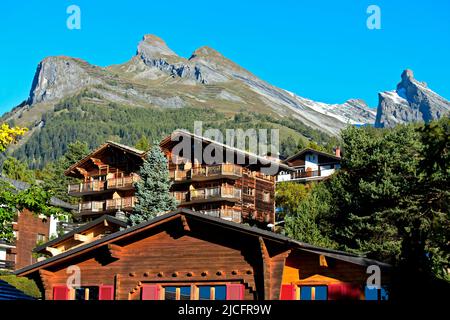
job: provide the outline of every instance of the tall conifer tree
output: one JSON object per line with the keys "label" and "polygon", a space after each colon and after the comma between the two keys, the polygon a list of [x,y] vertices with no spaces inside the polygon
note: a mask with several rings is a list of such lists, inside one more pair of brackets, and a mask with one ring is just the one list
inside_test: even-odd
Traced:
{"label": "tall conifer tree", "polygon": [[167,159],[161,151],[159,146],[155,145],[149,151],[139,172],[140,177],[141,179],[135,184],[137,201],[134,212],[130,216],[130,224],[135,225],[153,218],[162,213],[176,209],[176,200],[170,195],[169,191],[171,184],[169,176]]}

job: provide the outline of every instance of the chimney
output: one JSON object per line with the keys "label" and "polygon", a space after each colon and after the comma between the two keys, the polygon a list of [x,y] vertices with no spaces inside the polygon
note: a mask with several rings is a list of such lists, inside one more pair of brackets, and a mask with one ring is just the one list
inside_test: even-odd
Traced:
{"label": "chimney", "polygon": [[335,149],[335,153],[336,157],[341,157],[341,151],[339,146],[338,145]]}

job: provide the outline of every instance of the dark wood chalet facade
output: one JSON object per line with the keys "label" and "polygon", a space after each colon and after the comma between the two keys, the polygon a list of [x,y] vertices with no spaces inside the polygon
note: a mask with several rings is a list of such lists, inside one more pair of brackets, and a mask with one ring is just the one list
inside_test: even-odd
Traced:
{"label": "dark wood chalet facade", "polygon": [[142,163],[146,152],[114,142],[108,141],[83,159],[74,164],[65,171],[65,175],[80,179],[80,183],[72,184],[68,186],[68,195],[80,197],[79,207],[75,216],[83,221],[88,221],[96,218],[104,214],[109,214],[114,215],[119,211],[126,213],[133,210],[136,200],[134,193],[134,182],[139,179],[137,173]]}
{"label": "dark wood chalet facade", "polygon": [[[170,176],[173,182],[172,194],[179,203],[179,207],[186,208],[212,216],[235,222],[247,222],[251,224],[259,224],[264,225],[275,221],[275,188],[276,176],[281,168],[290,171],[289,167],[281,163],[246,152],[182,130],[177,130],[161,141],[160,146],[168,159]],[[214,162],[207,163],[205,159],[206,155],[204,151],[210,149],[222,153]],[[179,151],[179,146],[185,143],[190,146],[188,156]],[[276,167],[276,171],[266,175],[263,169],[269,165]],[[197,152],[196,147],[202,152]]]}
{"label": "dark wood chalet facade", "polygon": [[[205,214],[236,222],[245,222],[264,225],[275,221],[275,183],[277,171],[271,174],[264,174],[261,169],[269,164],[288,170],[288,166],[218,143],[214,141],[179,130],[161,141],[160,147],[167,157],[169,174],[173,183],[171,193],[179,203],[179,207],[186,208]],[[126,214],[132,211],[136,202],[134,184],[139,179],[138,172],[147,152],[109,141],[80,161],[68,168],[65,173],[68,176],[81,179],[80,183],[69,185],[68,194],[81,197],[76,216],[83,221],[89,221],[105,214],[115,215],[119,210]],[[224,154],[231,154],[231,161],[223,161],[207,163],[198,158],[194,151],[190,157],[181,155],[175,156],[173,150],[182,139],[190,139],[190,147],[199,146],[201,151],[210,146],[220,148]]]}
{"label": "dark wood chalet facade", "polygon": [[[366,289],[367,266],[376,265],[381,268],[381,285],[387,285],[389,280],[389,267],[379,262],[340,252],[304,244],[274,233],[213,217],[185,209],[179,209],[173,212],[164,214],[152,220],[78,245],[45,260],[16,271],[17,275],[35,280],[46,300],[196,300],[267,300],[272,299],[299,300],[378,299],[386,293],[381,289]],[[81,273],[80,282],[75,284],[69,280],[77,269]],[[99,220],[90,227],[99,224]]]}

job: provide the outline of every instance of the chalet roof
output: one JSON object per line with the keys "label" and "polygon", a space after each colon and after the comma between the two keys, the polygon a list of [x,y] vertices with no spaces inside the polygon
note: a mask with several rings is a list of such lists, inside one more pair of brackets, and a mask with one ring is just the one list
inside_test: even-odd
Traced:
{"label": "chalet roof", "polygon": [[337,157],[337,156],[332,154],[320,151],[310,148],[306,148],[299,151],[299,152],[289,157],[282,162],[287,163],[294,159],[295,159],[307,153],[315,153],[321,155],[325,157],[332,158],[332,159],[340,161],[341,159],[341,157]]}
{"label": "chalet roof", "polygon": [[107,142],[103,144],[85,157],[72,165],[64,171],[64,174],[67,175],[77,167],[85,163],[92,157],[99,152],[110,146],[114,147],[126,152],[130,153],[139,157],[144,157],[147,151],[143,151],[129,146],[112,141],[107,141]]}
{"label": "chalet roof", "polygon": [[[30,186],[30,184],[26,182],[21,181],[8,178],[1,175],[0,176],[0,180],[2,180],[9,183],[16,189],[20,191],[27,190]],[[74,210],[78,207],[75,205],[73,205],[55,197],[51,197],[49,203],[51,205],[55,207],[57,207],[69,210]]]}
{"label": "chalet roof", "polygon": [[108,223],[115,224],[121,227],[125,228],[127,227],[127,223],[112,216],[108,215],[104,215],[100,217],[73,230],[61,236],[43,244],[33,249],[33,252],[39,252],[45,250],[47,247],[55,245],[73,237],[76,233],[82,233],[94,227],[107,221]]}
{"label": "chalet roof", "polygon": [[187,209],[182,208],[171,212],[164,214],[153,219],[117,232],[81,246],[15,271],[14,274],[21,276],[29,274],[41,268],[48,267],[56,263],[109,244],[150,229],[161,224],[182,216],[218,226],[224,228],[228,229],[284,244],[288,247],[314,253],[319,254],[333,258],[362,266],[377,265],[384,268],[389,268],[391,265],[356,255],[335,250],[315,246],[294,240],[282,235],[261,229],[240,224],[198,213]]}
{"label": "chalet roof", "polygon": [[172,137],[178,135],[192,138],[202,142],[205,142],[209,144],[213,144],[219,147],[229,150],[233,152],[255,160],[262,164],[268,164],[270,163],[275,164],[282,168],[282,169],[292,171],[293,168],[285,164],[280,161],[276,161],[269,158],[266,158],[250,152],[230,146],[202,136],[195,134],[185,130],[176,130],[170,135],[165,138],[160,142],[160,146],[162,147],[166,146],[172,141]]}

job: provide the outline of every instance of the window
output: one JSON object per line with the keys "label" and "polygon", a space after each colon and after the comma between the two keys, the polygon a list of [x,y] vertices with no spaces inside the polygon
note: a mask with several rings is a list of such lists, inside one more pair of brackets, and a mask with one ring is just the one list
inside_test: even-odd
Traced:
{"label": "window", "polygon": [[300,289],[300,300],[327,300],[327,286],[301,286]]}
{"label": "window", "polygon": [[45,234],[39,234],[41,233],[37,234],[37,241],[38,243],[42,243],[46,241],[46,237],[47,238]]}
{"label": "window", "polygon": [[200,286],[198,287],[199,291],[199,300],[225,300],[226,298],[226,287],[225,285],[221,285],[215,286],[205,285],[207,286]]}
{"label": "window", "polygon": [[180,286],[182,287],[174,286],[166,286],[168,287],[164,287],[164,296],[165,300],[190,300],[191,298],[191,286]]}
{"label": "window", "polygon": [[244,187],[243,189],[244,195],[253,196],[254,196],[254,189],[249,187]]}
{"label": "window", "polygon": [[75,288],[75,300],[98,300],[99,298],[99,288],[96,286],[86,286],[88,287],[83,287]]}
{"label": "window", "polygon": [[244,300],[245,289],[243,284],[207,284],[199,283],[198,285],[184,284],[179,285],[174,283],[173,285],[143,284],[141,291],[141,299],[144,300],[191,300],[195,299],[202,300]]}
{"label": "window", "polygon": [[263,202],[269,203],[270,201],[270,193],[265,191],[263,193]]}

